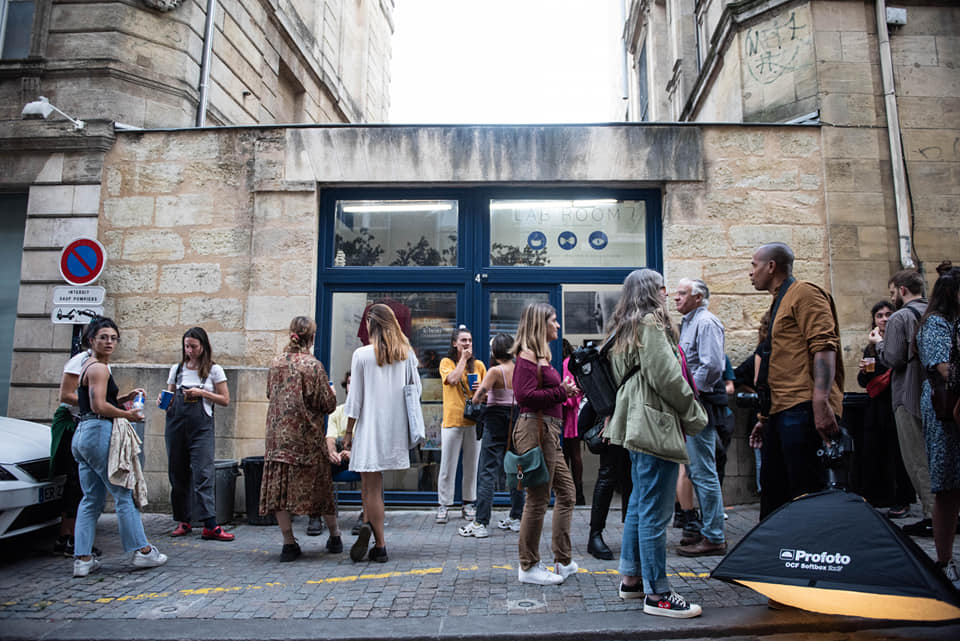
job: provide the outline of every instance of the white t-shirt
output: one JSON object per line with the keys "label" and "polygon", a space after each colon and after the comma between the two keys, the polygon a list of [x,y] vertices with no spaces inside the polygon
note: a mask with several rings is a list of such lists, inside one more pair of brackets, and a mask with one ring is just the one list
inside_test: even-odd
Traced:
{"label": "white t-shirt", "polygon": [[[71,374],[79,377],[82,372],[84,363],[91,357],[90,350],[82,350],[68,360],[63,369],[63,374]],[[71,413],[75,418],[79,417],[79,408],[76,404],[69,407]]]}
{"label": "white t-shirt", "polygon": [[[216,384],[227,380],[225,373],[222,367],[217,364],[213,364],[209,374],[203,384],[203,389],[213,393]],[[201,381],[198,374],[198,370],[188,368],[185,363],[181,369],[180,386],[185,388],[201,386]],[[176,364],[171,367],[167,381],[168,385],[177,385],[176,378],[178,365]],[[203,400],[205,412],[211,417],[213,414],[213,402],[205,398]]]}

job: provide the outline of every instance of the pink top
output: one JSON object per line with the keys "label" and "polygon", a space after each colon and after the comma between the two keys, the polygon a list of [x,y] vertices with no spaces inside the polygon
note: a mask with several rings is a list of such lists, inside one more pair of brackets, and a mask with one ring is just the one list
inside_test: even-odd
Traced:
{"label": "pink top", "polygon": [[[568,398],[563,402],[563,423],[564,421],[563,434],[563,438],[576,438],[578,434],[577,426],[579,407],[583,396],[582,393]],[[568,367],[569,361],[569,357],[563,360],[563,380],[568,377],[573,378]]]}
{"label": "pink top", "polygon": [[[486,401],[488,406],[512,406],[514,399],[514,394],[512,388],[499,388],[493,387],[488,390]],[[503,377],[503,372],[502,367],[496,366],[488,370],[487,376],[493,371],[499,369],[500,376]],[[508,384],[504,376],[504,385]]]}

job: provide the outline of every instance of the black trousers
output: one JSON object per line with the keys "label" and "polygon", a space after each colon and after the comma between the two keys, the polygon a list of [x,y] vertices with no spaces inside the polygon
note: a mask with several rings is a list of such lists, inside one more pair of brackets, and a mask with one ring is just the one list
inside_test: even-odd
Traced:
{"label": "black trousers", "polygon": [[590,527],[591,532],[600,531],[604,529],[610,506],[615,491],[619,490],[621,497],[621,520],[625,519],[630,494],[632,490],[631,469],[629,454],[625,448],[608,444],[599,456],[599,463],[598,476],[592,499]]}

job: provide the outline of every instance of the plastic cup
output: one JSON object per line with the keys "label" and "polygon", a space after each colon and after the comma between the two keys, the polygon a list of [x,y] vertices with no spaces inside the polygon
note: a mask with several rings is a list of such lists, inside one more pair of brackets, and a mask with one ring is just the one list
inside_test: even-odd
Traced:
{"label": "plastic cup", "polygon": [[865,364],[864,369],[865,372],[875,372],[875,365],[876,359],[873,357],[864,357]]}
{"label": "plastic cup", "polygon": [[163,390],[161,393],[160,400],[158,406],[159,408],[164,410],[168,408],[172,400],[174,395],[171,391],[167,390]]}
{"label": "plastic cup", "polygon": [[467,375],[469,387],[472,391],[475,389],[479,381],[479,375],[474,373]]}

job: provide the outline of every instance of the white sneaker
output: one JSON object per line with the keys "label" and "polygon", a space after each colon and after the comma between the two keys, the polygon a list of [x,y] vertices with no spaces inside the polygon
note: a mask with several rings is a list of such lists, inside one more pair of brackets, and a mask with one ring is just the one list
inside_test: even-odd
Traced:
{"label": "white sneaker", "polygon": [[447,523],[448,519],[448,508],[444,505],[437,506],[438,507],[435,519],[435,522],[439,524],[443,524]]}
{"label": "white sneaker", "polygon": [[472,522],[464,526],[458,527],[458,534],[464,537],[487,538],[489,534],[488,528],[484,525],[477,522]]}
{"label": "white sneaker", "polygon": [[519,532],[521,523],[520,519],[514,519],[510,517],[498,520],[498,529],[509,530],[515,532]]}
{"label": "white sneaker", "polygon": [[518,568],[518,578],[521,583],[527,583],[541,585],[556,585],[562,583],[564,579],[560,575],[550,571],[541,562],[527,570],[523,570],[522,568]]}
{"label": "white sneaker", "polygon": [[577,573],[579,569],[578,565],[573,559],[569,564],[565,565],[558,562],[555,563],[555,572],[564,580],[570,576]]}
{"label": "white sneaker", "polygon": [[84,561],[78,558],[74,559],[73,577],[84,577],[97,570],[101,567],[101,563],[96,556],[92,556],[90,560]]}
{"label": "white sneaker", "polygon": [[462,518],[471,522],[475,521],[476,513],[476,508],[474,504],[464,504],[462,507]]}
{"label": "white sneaker", "polygon": [[957,567],[954,559],[951,559],[943,569],[945,576],[946,574],[947,579],[951,581],[955,588],[960,589],[960,571]]}
{"label": "white sneaker", "polygon": [[138,568],[149,568],[161,566],[167,562],[168,558],[165,554],[160,553],[155,545],[151,545],[151,550],[145,554],[138,549],[134,554],[133,561],[133,565]]}

